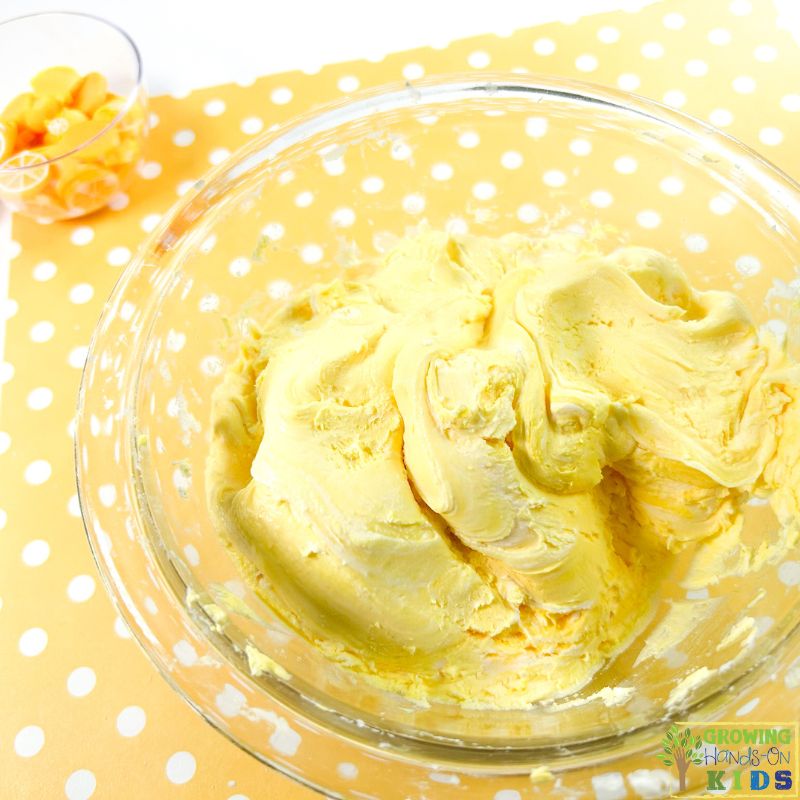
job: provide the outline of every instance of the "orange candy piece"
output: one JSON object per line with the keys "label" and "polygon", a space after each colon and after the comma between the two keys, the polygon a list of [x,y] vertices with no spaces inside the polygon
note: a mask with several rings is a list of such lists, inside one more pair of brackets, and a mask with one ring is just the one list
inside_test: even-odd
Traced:
{"label": "orange candy piece", "polygon": [[69,66],[55,66],[39,72],[31,81],[32,92],[25,92],[14,98],[0,114],[0,194],[16,208],[70,216],[94,210],[104,205],[130,171],[140,155],[142,138],[146,129],[145,109],[137,102],[127,109],[123,98],[109,92],[107,79],[97,71],[81,75]]}
{"label": "orange candy piece", "polygon": [[79,73],[70,67],[58,66],[40,71],[31,81],[31,85],[36,95],[40,97],[50,96],[63,105],[67,104],[72,98],[73,88],[81,79]]}
{"label": "orange candy piece", "polygon": [[92,116],[97,109],[105,102],[108,88],[106,78],[97,72],[90,72],[80,80],[73,92],[73,106],[88,116]]}

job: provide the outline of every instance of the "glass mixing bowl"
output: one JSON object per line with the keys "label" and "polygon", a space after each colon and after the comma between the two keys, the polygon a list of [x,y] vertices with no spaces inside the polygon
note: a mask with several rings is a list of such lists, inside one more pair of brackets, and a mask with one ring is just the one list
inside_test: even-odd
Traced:
{"label": "glass mixing bowl", "polygon": [[[797,345],[794,303],[800,254],[800,195],[795,183],[740,143],[682,114],[634,96],[571,81],[491,74],[479,79],[458,76],[383,88],[309,114],[265,134],[198,184],[165,218],[119,280],[94,335],[80,391],[76,452],[81,504],[89,539],[108,590],[142,646],[172,686],[226,736],[265,762],[335,797],[440,798],[470,796],[516,800],[531,789],[529,770],[546,764],[563,792],[586,790],[596,772],[659,765],[650,756],[668,718],[722,719],[743,689],[765,679],[784,656],[800,611],[777,563],[742,578],[727,578],[706,590],[686,592],[682,565],[661,591],[657,615],[642,635],[573,699],[518,711],[485,711],[436,704],[426,708],[369,685],[335,665],[281,623],[243,582],[208,520],[203,482],[209,435],[210,398],[248,325],[309,284],[346,274],[359,259],[378,258],[397,238],[420,225],[496,236],[508,232],[591,231],[608,250],[629,242],[653,247],[679,258],[695,286],[735,291],[745,299],[756,319]],[[692,617],[687,636],[660,658],[635,658],[668,614]],[[772,540],[779,531],[767,504],[747,507],[744,540]],[[703,666],[710,671],[680,703],[666,704],[675,684]],[[633,687],[629,701],[608,705],[595,694],[604,687]],[[750,636],[726,644],[725,636],[745,616],[755,621]]]}

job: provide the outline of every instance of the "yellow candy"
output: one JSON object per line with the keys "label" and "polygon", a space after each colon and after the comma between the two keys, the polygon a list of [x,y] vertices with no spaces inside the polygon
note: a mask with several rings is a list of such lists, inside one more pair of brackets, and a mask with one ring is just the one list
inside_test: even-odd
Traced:
{"label": "yellow candy", "polygon": [[35,97],[33,94],[28,92],[19,95],[9,102],[0,116],[4,121],[18,124],[24,121],[24,115],[33,104]]}
{"label": "yellow candy", "polygon": [[46,95],[35,99],[32,104],[25,112],[23,117],[25,126],[32,131],[36,133],[44,133],[46,130],[46,125],[47,121],[58,115],[62,108],[61,103],[54,97]]}
{"label": "yellow candy", "polygon": [[97,109],[105,103],[108,88],[106,78],[97,72],[91,72],[82,78],[76,87],[73,92],[73,106],[83,112],[88,116],[92,116]]}
{"label": "yellow candy", "polygon": [[0,121],[0,164],[13,154],[15,147],[17,128],[16,124],[12,122],[6,122]]}
{"label": "yellow candy", "polygon": [[55,98],[63,105],[72,99],[73,88],[81,78],[78,72],[71,67],[57,66],[40,71],[31,81],[31,85],[35,93],[40,96],[49,96]]}
{"label": "yellow candy", "polygon": [[103,205],[108,199],[119,187],[119,181],[117,175],[109,169],[94,164],[84,164],[75,169],[69,177],[62,178],[58,183],[56,189],[58,194],[68,209],[73,210],[89,210]]}

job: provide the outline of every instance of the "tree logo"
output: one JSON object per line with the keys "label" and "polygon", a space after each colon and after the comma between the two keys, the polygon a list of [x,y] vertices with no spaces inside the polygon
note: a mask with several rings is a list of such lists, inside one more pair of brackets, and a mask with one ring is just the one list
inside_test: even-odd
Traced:
{"label": "tree logo", "polygon": [[674,766],[678,774],[679,786],[679,791],[683,793],[686,789],[686,775],[690,764],[702,765],[701,750],[702,742],[700,736],[693,738],[691,730],[687,726],[682,732],[677,725],[671,725],[662,741],[663,751],[657,755],[665,766]]}

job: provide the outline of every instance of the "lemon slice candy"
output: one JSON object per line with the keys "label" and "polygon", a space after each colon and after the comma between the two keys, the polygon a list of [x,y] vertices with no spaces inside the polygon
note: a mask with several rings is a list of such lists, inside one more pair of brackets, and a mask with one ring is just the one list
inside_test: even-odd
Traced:
{"label": "lemon slice candy", "polygon": [[31,197],[39,191],[47,181],[50,173],[50,166],[46,158],[41,153],[25,150],[12,156],[0,164],[0,194],[5,194],[19,198]]}

